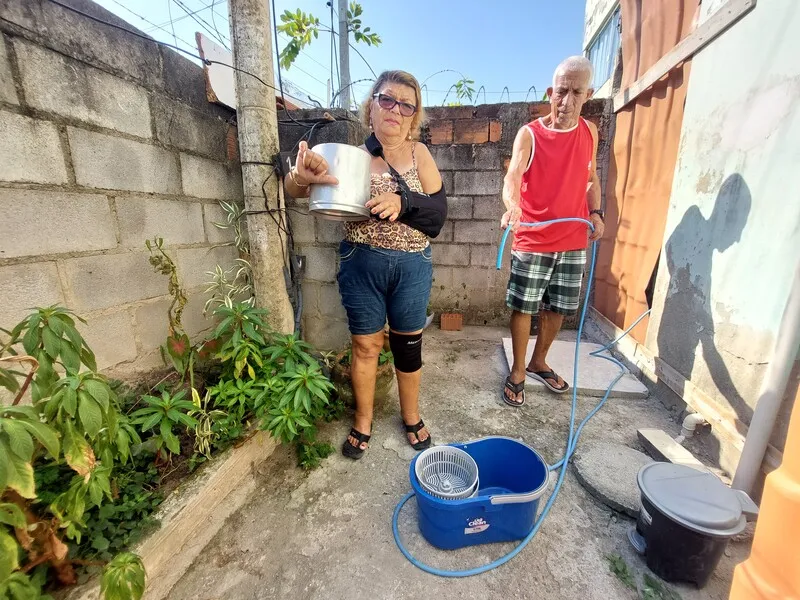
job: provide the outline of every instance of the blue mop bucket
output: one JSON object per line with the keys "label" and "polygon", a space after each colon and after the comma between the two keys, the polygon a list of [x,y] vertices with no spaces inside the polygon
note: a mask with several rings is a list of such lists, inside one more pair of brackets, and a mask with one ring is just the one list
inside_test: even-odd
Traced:
{"label": "blue mop bucket", "polygon": [[432,546],[449,550],[479,544],[519,540],[528,535],[534,526],[540,499],[547,489],[549,476],[548,466],[538,453],[528,445],[507,437],[491,437],[452,446],[467,452],[477,463],[480,487],[476,496],[461,500],[442,500],[426,492],[417,480],[415,466],[419,455],[412,460],[409,473],[411,485],[416,496],[419,528],[422,535]]}

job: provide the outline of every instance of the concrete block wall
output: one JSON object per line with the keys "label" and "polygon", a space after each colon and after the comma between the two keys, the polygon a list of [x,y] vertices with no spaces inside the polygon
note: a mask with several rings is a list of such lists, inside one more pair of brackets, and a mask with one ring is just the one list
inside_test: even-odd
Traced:
{"label": "concrete block wall", "polygon": [[[506,325],[509,313],[504,301],[510,261],[510,241],[507,246],[502,269],[496,271],[495,264],[501,235],[500,220],[504,210],[501,198],[502,184],[516,133],[522,125],[549,112],[549,104],[539,102],[491,105],[429,108],[422,141],[428,145],[440,171],[449,197],[448,220],[439,236],[432,241],[434,276],[430,305],[435,312],[456,311],[464,314],[465,322],[472,325]],[[290,200],[290,219],[296,253],[307,258],[303,284],[303,328],[306,339],[323,349],[341,348],[348,340],[347,326],[336,283],[337,246],[343,235],[342,225],[307,215],[307,202]],[[310,144],[333,142],[361,145],[367,133],[350,116],[337,111],[332,116],[338,120],[318,126],[312,134]],[[598,163],[604,190],[609,148],[610,107],[606,101],[590,101],[584,108],[584,116],[598,125],[600,136]],[[296,155],[298,143],[307,130],[286,122],[280,129],[282,158]],[[325,111],[293,111],[295,118],[310,121],[323,118]]]}
{"label": "concrete block wall", "polygon": [[[476,325],[506,325],[509,313],[505,305],[505,291],[509,274],[511,238],[507,244],[500,271],[495,266],[501,236],[500,219],[505,210],[501,198],[503,179],[510,159],[514,137],[522,125],[549,112],[549,104],[545,102],[485,105],[472,107],[437,107],[427,109],[428,121],[425,139],[429,146],[449,192],[449,216],[447,226],[433,243],[434,280],[431,301],[433,310],[462,312],[466,323]],[[600,135],[598,165],[604,190],[610,143],[609,135],[610,111],[606,101],[590,101],[584,106],[583,115],[597,125]]]}
{"label": "concrete block wall", "polygon": [[[158,349],[167,336],[167,278],[152,271],[144,241],[162,236],[190,298],[182,320],[188,332],[197,336],[213,323],[203,315],[205,273],[218,264],[229,266],[237,255],[229,235],[212,224],[223,219],[218,200],[243,201],[239,164],[230,156],[226,140],[232,134],[232,111],[207,103],[202,68],[166,48],[93,21],[45,0],[8,0],[0,4],[0,272],[0,326],[11,327],[33,307],[62,303],[89,321],[82,331],[97,355],[99,367],[122,375],[162,365]],[[69,0],[69,4],[102,20],[134,29],[89,0]]]}
{"label": "concrete block wall", "polygon": [[[350,340],[345,313],[341,303],[336,280],[338,269],[338,245],[344,235],[342,223],[316,218],[308,214],[308,199],[295,200],[287,198],[289,218],[295,254],[305,258],[305,270],[300,283],[303,301],[301,326],[304,338],[322,350],[339,350]],[[312,131],[293,124],[285,114],[279,114],[279,133],[281,153],[285,166],[288,158],[294,164],[299,142],[304,139],[311,147],[323,143],[343,143],[357,146],[362,144],[369,133],[349,112],[338,110],[304,110],[292,111],[291,116],[298,120],[312,124],[316,120],[322,120]],[[326,119],[326,114],[337,120],[331,121]]]}

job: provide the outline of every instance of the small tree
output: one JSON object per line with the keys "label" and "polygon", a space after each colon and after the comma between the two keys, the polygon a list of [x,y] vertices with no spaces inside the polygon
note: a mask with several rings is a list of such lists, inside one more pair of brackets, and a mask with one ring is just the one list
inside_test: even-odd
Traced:
{"label": "small tree", "polygon": [[[277,29],[291,39],[280,53],[279,65],[288,70],[292,65],[302,49],[312,43],[312,37],[317,40],[320,31],[336,34],[333,30],[323,25],[318,18],[297,8],[296,12],[286,11],[279,16],[282,23]],[[362,27],[362,22],[360,18],[363,13],[361,5],[352,1],[347,11],[347,33],[353,35],[355,42],[362,42],[369,46],[379,46],[382,40],[377,33],[371,32],[370,27]]]}

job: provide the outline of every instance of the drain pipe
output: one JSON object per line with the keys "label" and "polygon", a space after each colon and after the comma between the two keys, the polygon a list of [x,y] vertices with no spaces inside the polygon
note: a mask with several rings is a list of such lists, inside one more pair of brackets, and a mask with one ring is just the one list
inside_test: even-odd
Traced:
{"label": "drain pipe", "polygon": [[700,413],[692,413],[687,415],[683,421],[680,435],[675,438],[675,442],[682,445],[685,439],[693,436],[697,427],[708,424],[706,420]]}
{"label": "drain pipe", "polygon": [[796,269],[793,283],[778,333],[772,358],[765,374],[758,399],[732,485],[733,488],[750,493],[759,474],[776,418],[784,397],[789,378],[800,348],[800,263]]}

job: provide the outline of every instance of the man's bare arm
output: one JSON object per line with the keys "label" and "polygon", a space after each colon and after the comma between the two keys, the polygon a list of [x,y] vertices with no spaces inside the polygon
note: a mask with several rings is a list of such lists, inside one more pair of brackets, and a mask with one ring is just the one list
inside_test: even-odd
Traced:
{"label": "man's bare arm", "polygon": [[518,131],[514,141],[512,155],[507,173],[504,178],[502,197],[506,209],[501,224],[504,229],[509,223],[515,230],[521,216],[520,201],[520,190],[522,179],[529,163],[532,151],[532,135],[530,131],[525,131],[526,125]]}
{"label": "man's bare arm", "polygon": [[[600,183],[597,171],[597,153],[599,138],[597,128],[594,123],[587,121],[593,140],[592,167],[587,187],[586,198],[589,211],[601,209],[601,196]],[[591,233],[589,239],[593,241],[600,239],[604,232],[604,224],[599,215],[595,214],[589,216],[596,230]]]}

